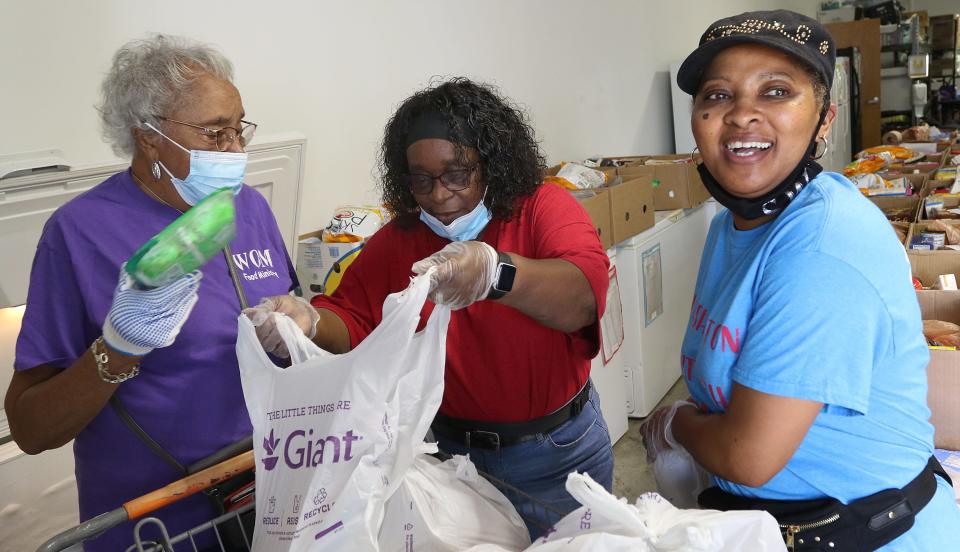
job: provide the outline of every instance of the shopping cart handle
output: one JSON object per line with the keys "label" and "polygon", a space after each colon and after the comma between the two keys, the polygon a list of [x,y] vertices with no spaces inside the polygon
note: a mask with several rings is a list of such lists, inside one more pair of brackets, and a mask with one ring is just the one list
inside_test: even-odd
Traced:
{"label": "shopping cart handle", "polygon": [[122,507],[87,520],[72,528],[62,532],[50,539],[39,548],[37,552],[57,552],[65,550],[71,546],[91,539],[110,529],[127,521],[132,520],[201,491],[254,467],[254,454],[251,450],[169,484],[162,488],[127,502]]}
{"label": "shopping cart handle", "polygon": [[253,468],[255,464],[253,450],[247,452],[174,482],[162,488],[127,502],[123,506],[131,520],[170,504],[215,485],[238,474]]}
{"label": "shopping cart handle", "polygon": [[105,531],[128,520],[128,512],[121,507],[87,520],[72,528],[62,532],[49,539],[38,548],[37,552],[58,552],[66,550],[72,546],[96,537]]}
{"label": "shopping cart handle", "polygon": [[235,443],[229,445],[217,451],[211,455],[188,466],[186,469],[187,474],[193,474],[219,463],[253,449],[253,440],[251,435]]}

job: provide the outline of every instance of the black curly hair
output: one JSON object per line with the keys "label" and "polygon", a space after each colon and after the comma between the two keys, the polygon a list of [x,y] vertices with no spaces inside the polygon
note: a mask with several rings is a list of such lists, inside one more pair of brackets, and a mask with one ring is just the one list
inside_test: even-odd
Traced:
{"label": "black curly hair", "polygon": [[[476,143],[471,145],[478,153],[480,174],[487,188],[485,201],[495,218],[510,219],[517,199],[535,191],[542,181],[545,164],[526,114],[504,97],[492,86],[459,77],[422,89],[404,101],[386,125],[379,161],[381,175],[380,184],[383,204],[393,212],[401,226],[408,226],[419,216],[419,206],[404,179],[404,174],[408,172],[407,154],[407,138],[413,121],[424,111],[437,111],[448,119],[458,159],[466,164],[466,155],[464,151],[465,135],[474,134]],[[467,133],[459,126],[463,120],[470,127]]]}

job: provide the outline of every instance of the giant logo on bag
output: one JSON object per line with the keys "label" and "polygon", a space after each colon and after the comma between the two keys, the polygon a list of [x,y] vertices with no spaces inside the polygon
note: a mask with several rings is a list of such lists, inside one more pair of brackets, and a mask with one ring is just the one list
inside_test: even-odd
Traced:
{"label": "giant logo on bag", "polygon": [[[271,471],[278,465],[281,454],[287,467],[294,469],[316,467],[326,463],[333,463],[348,462],[354,458],[352,454],[352,446],[356,441],[363,440],[362,436],[355,435],[353,430],[348,430],[340,437],[334,435],[314,437],[314,429],[292,431],[286,438],[276,437],[272,428],[270,432],[263,440],[264,457],[261,459],[266,470]],[[277,451],[282,440],[284,445]]]}

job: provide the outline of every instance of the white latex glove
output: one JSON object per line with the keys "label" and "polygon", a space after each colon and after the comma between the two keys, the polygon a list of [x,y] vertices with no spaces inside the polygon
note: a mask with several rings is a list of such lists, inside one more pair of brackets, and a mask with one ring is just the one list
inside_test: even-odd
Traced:
{"label": "white latex glove", "polygon": [[493,284],[498,258],[496,250],[488,244],[477,241],[460,241],[451,243],[432,255],[415,263],[411,270],[418,275],[425,274],[430,267],[437,267],[430,277],[431,283],[430,299],[435,303],[448,306],[454,310],[466,307],[475,302],[485,298]]}
{"label": "white latex glove", "polygon": [[320,317],[319,312],[308,301],[301,297],[290,295],[275,296],[263,298],[257,306],[247,308],[242,311],[251,321],[255,327],[258,338],[265,351],[281,358],[289,358],[289,352],[276,326],[275,312],[282,313],[293,319],[308,338],[313,339],[318,331],[316,327]]}
{"label": "white latex glove", "polygon": [[202,275],[199,271],[191,272],[160,288],[142,289],[135,287],[135,282],[126,271],[125,265],[120,268],[119,280],[114,295],[113,302],[104,322],[103,338],[110,347],[127,355],[143,356],[154,349],[171,346],[198,299],[197,292]]}
{"label": "white latex glove", "polygon": [[677,410],[681,407],[688,406],[696,408],[694,404],[687,401],[677,401],[671,405],[659,408],[649,415],[640,428],[641,433],[646,452],[647,463],[653,463],[661,452],[677,448],[681,448],[674,439],[671,428],[672,420]]}

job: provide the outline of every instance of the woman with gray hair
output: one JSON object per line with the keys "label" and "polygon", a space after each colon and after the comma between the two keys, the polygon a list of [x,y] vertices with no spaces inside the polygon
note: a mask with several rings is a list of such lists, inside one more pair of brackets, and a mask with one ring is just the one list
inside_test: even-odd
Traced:
{"label": "woman with gray hair", "polygon": [[[214,49],[181,38],[159,36],[126,44],[117,53],[102,86],[101,113],[105,137],[118,154],[131,157],[131,166],[56,210],[45,227],[33,263],[26,311],[16,348],[15,371],[5,402],[12,435],[24,452],[36,454],[74,441],[81,520],[86,520],[182,476],[171,464],[188,465],[252,433],[243,398],[235,353],[236,319],[245,300],[255,304],[263,297],[288,293],[297,281],[276,222],[263,196],[243,184],[247,146],[257,126],[247,121],[240,95],[232,82],[232,64]],[[161,288],[145,290],[136,287],[121,266],[136,249],[203,198],[224,187],[234,190],[237,213],[237,235],[231,246],[236,254],[215,257],[201,269]],[[173,534],[214,517],[210,502],[198,495],[158,513]],[[123,525],[86,544],[86,550],[122,550],[131,542],[131,526]],[[122,414],[123,410],[174,460],[150,448]]]}

